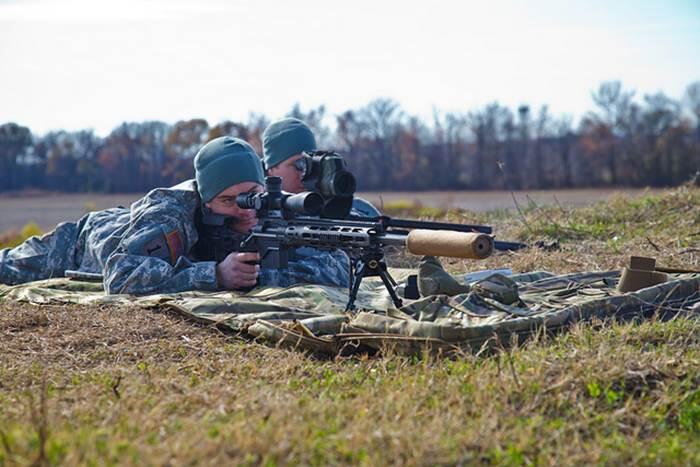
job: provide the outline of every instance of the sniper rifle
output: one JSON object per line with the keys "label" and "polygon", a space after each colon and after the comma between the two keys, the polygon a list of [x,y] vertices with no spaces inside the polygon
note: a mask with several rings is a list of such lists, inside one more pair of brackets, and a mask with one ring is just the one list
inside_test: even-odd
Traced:
{"label": "sniper rifle", "polygon": [[[352,198],[343,200],[341,209],[328,207],[336,200],[327,198],[315,191],[292,194],[282,192],[280,177],[266,177],[266,192],[240,194],[236,201],[239,208],[256,210],[259,223],[246,235],[232,233],[231,224],[237,219],[205,213],[200,228],[201,244],[206,250],[202,259],[222,260],[232,251],[258,251],[262,268],[285,268],[295,256],[295,249],[304,246],[324,250],[342,249],[350,259],[350,273],[349,294],[346,310],[353,310],[360,284],[365,276],[379,276],[397,308],[403,304],[395,289],[397,284],[388,272],[385,260],[385,248],[393,245],[406,248],[411,254],[480,259],[490,256],[496,246],[489,226],[456,224],[396,219],[384,216],[373,218],[353,216],[349,213]],[[332,214],[341,214],[336,218],[326,217]],[[513,243],[502,246],[520,246]]]}

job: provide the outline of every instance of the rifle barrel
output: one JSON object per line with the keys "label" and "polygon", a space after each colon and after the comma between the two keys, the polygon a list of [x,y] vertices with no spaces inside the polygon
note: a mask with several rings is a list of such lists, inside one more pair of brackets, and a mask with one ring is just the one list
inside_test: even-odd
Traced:
{"label": "rifle barrel", "polygon": [[385,227],[391,227],[415,229],[440,230],[446,230],[462,232],[477,232],[487,234],[492,234],[492,227],[483,225],[461,224],[456,224],[439,222],[397,219],[387,217],[383,217],[378,219]]}
{"label": "rifle barrel", "polygon": [[499,251],[513,251],[529,247],[527,244],[519,242],[499,241],[494,241],[494,248]]}

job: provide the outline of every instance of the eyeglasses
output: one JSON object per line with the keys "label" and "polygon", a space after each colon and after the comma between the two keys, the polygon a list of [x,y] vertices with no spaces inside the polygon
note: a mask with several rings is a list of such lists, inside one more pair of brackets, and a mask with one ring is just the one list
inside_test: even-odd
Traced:
{"label": "eyeglasses", "polygon": [[310,160],[307,156],[303,156],[298,159],[294,161],[293,165],[295,169],[301,173],[302,179],[305,178],[310,168]]}

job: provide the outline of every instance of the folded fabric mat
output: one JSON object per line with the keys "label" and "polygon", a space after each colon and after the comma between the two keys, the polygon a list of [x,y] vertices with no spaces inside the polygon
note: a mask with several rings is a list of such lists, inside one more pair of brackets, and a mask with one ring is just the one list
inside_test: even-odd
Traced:
{"label": "folded fabric mat", "polygon": [[[700,274],[674,274],[668,282],[633,292],[619,293],[616,288],[621,271],[585,272],[562,275],[538,272],[507,276],[497,273],[467,284],[463,275],[447,275],[439,267],[424,273],[420,286],[424,291],[433,288],[437,293],[414,301],[406,300],[402,309],[395,309],[379,277],[363,280],[356,303],[358,311],[346,314],[347,289],[313,285],[301,285],[285,288],[262,288],[247,293],[225,292],[190,292],[139,297],[126,295],[105,295],[100,284],[82,282],[64,278],[46,280],[15,286],[0,285],[0,300],[14,300],[42,304],[128,304],[146,308],[169,308],[199,322],[208,323],[270,342],[332,355],[362,349],[380,349],[388,347],[400,353],[477,350],[486,345],[509,342],[515,336],[522,338],[544,330],[555,330],[582,320],[613,318],[644,317],[654,313],[697,313],[700,309]],[[391,273],[401,285],[412,271],[392,268]],[[441,278],[440,285],[430,284],[433,277]]]}

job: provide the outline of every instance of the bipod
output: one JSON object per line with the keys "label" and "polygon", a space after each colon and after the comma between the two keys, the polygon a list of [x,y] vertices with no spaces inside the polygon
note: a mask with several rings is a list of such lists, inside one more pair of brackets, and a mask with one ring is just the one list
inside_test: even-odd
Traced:
{"label": "bipod", "polygon": [[346,311],[350,311],[355,309],[354,303],[361,283],[364,277],[375,276],[379,276],[387,289],[396,308],[399,308],[404,304],[396,292],[395,288],[397,284],[388,272],[386,263],[383,258],[383,254],[379,252],[370,252],[357,259],[351,260],[350,272],[349,300],[346,306]]}

